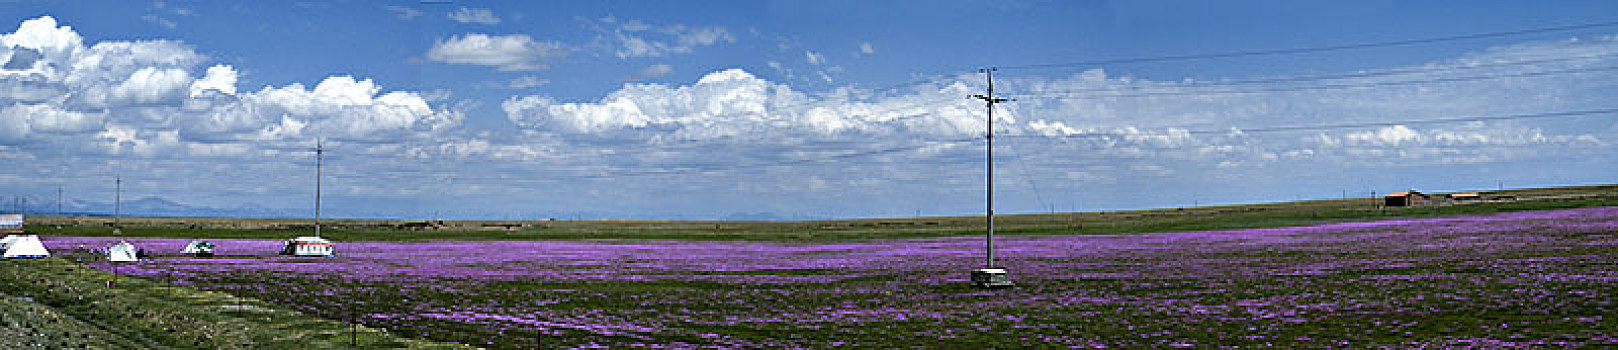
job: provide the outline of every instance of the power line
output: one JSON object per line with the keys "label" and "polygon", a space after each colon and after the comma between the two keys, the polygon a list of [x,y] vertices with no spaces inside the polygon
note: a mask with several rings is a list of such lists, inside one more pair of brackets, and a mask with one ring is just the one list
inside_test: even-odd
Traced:
{"label": "power line", "polygon": [[[539,178],[511,177],[467,177],[438,173],[390,174],[334,174],[325,176],[349,179],[401,178],[431,178],[452,179],[456,181],[486,181],[547,182],[561,180],[611,179],[629,177],[707,173],[745,169],[777,167],[827,162],[871,156],[900,153],[936,146],[977,142],[979,137],[927,141],[922,144],[901,146],[836,154],[827,156],[776,161],[621,172],[588,174],[554,174]],[[1492,116],[1484,116],[1353,123],[1261,127],[1246,128],[1236,127],[1221,129],[1184,130],[1184,133],[1192,135],[1216,135],[1237,133],[1241,134],[1323,130],[1408,125],[1437,124],[1462,122],[1560,118],[1607,114],[1618,114],[1618,108]],[[1137,135],[1112,132],[1084,132],[1064,135],[1002,134],[997,137],[1057,139],[1124,137]],[[1180,127],[1165,127],[1172,130]],[[601,167],[587,167],[595,170]]]}
{"label": "power line", "polygon": [[1169,91],[1103,95],[1076,95],[1072,92],[1053,91],[1009,95],[1024,98],[1037,98],[1071,100],[1165,96],[1209,95],[1230,94],[1243,94],[1269,92],[1286,92],[1341,89],[1411,85],[1454,82],[1464,82],[1511,78],[1537,77],[1567,74],[1578,74],[1613,71],[1618,70],[1618,65],[1598,67],[1492,75],[1394,81],[1350,84],[1331,84],[1308,86],[1279,87],[1237,90],[1193,91]]}
{"label": "power line", "polygon": [[[1226,129],[1185,130],[1184,133],[1193,135],[1204,134],[1237,134],[1300,131],[1310,131],[1402,125],[1437,124],[1465,122],[1530,119],[1561,118],[1607,114],[1618,114],[1618,108],[1588,110],[1523,114],[1496,116],[1485,116],[1427,119],[1373,122],[1283,126],[1248,128],[1241,128],[1233,127]],[[1002,136],[1006,137],[1033,138],[1073,138],[1096,137],[1117,137],[1136,136],[1132,134],[1116,133],[1085,132],[1076,134],[1058,135],[1035,135],[1027,134]],[[1167,129],[1176,129],[1174,126]]]}
{"label": "power line", "polygon": [[[1036,182],[1035,177],[1023,160],[1026,156],[1019,152],[1014,142],[1006,142],[1007,149],[1011,150],[1013,156],[1017,163],[1026,182],[1030,187],[1033,192],[1038,203],[1043,207],[1047,205],[1042,192]],[[1007,141],[1013,141],[1013,138]]]}
{"label": "power line", "polygon": [[1401,46],[1481,39],[1578,30],[1618,26],[1618,21],[1614,21],[1527,29],[1426,38],[1340,45],[1229,52],[1111,59],[1057,63],[1015,65],[998,67],[1002,69],[1015,70],[1083,66],[1191,60],[1259,56],[1284,55]]}
{"label": "power line", "polygon": [[[1195,88],[1275,83],[1285,83],[1338,80],[1430,73],[1434,74],[1465,70],[1473,70],[1565,62],[1614,57],[1618,57],[1618,53],[1603,54],[1491,63],[1462,66],[1451,66],[1431,68],[1409,68],[1366,71],[1342,74],[1308,75],[1251,79],[1216,81],[1202,81],[1187,83],[1182,85],[1131,87],[1138,90],[1176,88]],[[1054,90],[1035,90],[1024,94],[1058,94],[1092,92],[1118,92],[1118,88],[1102,87]]]}
{"label": "power line", "polygon": [[[978,138],[968,138],[931,141],[918,145],[909,145],[837,154],[828,156],[768,162],[675,168],[625,172],[589,174],[553,175],[541,178],[499,177],[463,177],[451,175],[447,177],[459,181],[549,181],[559,179],[581,180],[598,179],[611,179],[627,177],[692,174],[756,168],[763,168],[818,163],[879,155],[899,153],[943,145],[974,142],[979,139]],[[386,175],[364,174],[340,174],[328,176],[340,178],[355,178],[364,179],[380,177],[403,178],[431,178],[446,177],[440,174],[392,174]]]}

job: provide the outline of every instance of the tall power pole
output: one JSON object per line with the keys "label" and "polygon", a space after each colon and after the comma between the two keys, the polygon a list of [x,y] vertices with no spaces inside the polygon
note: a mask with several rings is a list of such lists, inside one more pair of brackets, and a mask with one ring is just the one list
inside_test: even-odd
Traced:
{"label": "tall power pole", "polygon": [[317,138],[317,147],[315,151],[317,158],[317,163],[315,205],[315,218],[314,222],[315,226],[315,235],[316,237],[320,236],[321,230],[320,222],[321,216],[321,171],[323,160],[323,143]]}
{"label": "tall power pole", "polygon": [[57,208],[56,212],[58,216],[63,216],[62,202],[63,204],[63,189],[61,185],[58,185],[57,194],[58,199]]}
{"label": "tall power pole", "polygon": [[995,267],[993,247],[994,240],[993,179],[993,127],[994,123],[993,113],[995,104],[1013,100],[994,96],[993,76],[995,69],[991,67],[980,70],[987,76],[987,93],[970,97],[985,101],[987,108],[986,135],[987,146],[986,151],[986,221],[987,230],[986,239],[986,267],[972,271],[971,279],[975,286],[988,288],[1009,287],[1011,284],[1005,270]]}
{"label": "tall power pole", "polygon": [[114,229],[114,234],[121,234],[120,219],[121,221],[121,176],[115,176],[115,206]]}

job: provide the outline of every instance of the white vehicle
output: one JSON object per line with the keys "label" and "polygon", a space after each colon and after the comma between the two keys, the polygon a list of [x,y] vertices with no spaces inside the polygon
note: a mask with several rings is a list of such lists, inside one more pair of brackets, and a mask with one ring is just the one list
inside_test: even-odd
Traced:
{"label": "white vehicle", "polygon": [[3,258],[42,258],[51,256],[49,252],[35,235],[10,235],[0,240],[0,252],[3,252]]}
{"label": "white vehicle", "polygon": [[140,249],[127,241],[123,241],[107,249],[108,261],[113,262],[138,262],[140,259]]}
{"label": "white vehicle", "polygon": [[323,238],[306,236],[307,237],[297,237],[286,242],[280,254],[283,255],[302,256],[317,257],[329,257],[334,255],[334,243]]}

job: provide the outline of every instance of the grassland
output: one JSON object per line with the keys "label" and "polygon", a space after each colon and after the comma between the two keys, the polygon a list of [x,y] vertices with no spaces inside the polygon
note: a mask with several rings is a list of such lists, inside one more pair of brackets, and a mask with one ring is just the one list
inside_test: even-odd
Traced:
{"label": "grassland", "polygon": [[[232,255],[227,258],[158,258],[120,267],[124,273],[264,300],[330,319],[357,317],[365,325],[408,336],[500,349],[579,347],[891,348],[1106,347],[1151,348],[1223,346],[1301,348],[1600,346],[1618,344],[1618,297],[1618,206],[1277,228],[1119,235],[1009,236],[999,241],[999,265],[1010,270],[1017,287],[993,291],[970,288],[966,271],[982,266],[982,239],[974,236],[846,242],[645,240],[597,241],[569,240],[389,242],[341,243],[335,258]],[[184,238],[45,237],[46,244],[101,246],[124,239],[145,247],[179,248]],[[219,240],[225,248],[247,250],[274,248],[277,240]]]}
{"label": "grassland", "polygon": [[[513,240],[612,239],[753,240],[758,241],[828,241],[959,236],[982,234],[984,218],[980,216],[798,221],[662,221],[658,220],[500,221],[445,221],[442,227],[422,229],[404,228],[425,221],[373,220],[328,220],[323,224],[322,235],[338,241]],[[1267,204],[1104,212],[1008,215],[997,216],[997,232],[1010,235],[1114,234],[1296,226],[1327,223],[1574,208],[1618,205],[1618,185],[1608,185],[1484,192],[1487,197],[1512,196],[1518,200],[1456,205],[1379,208],[1380,198],[1310,201]],[[123,218],[122,235],[132,237],[169,237],[278,239],[313,233],[309,220],[272,219],[164,218]],[[110,236],[112,217],[31,217],[29,232],[43,235]]]}
{"label": "grassland", "polygon": [[[335,258],[298,258],[269,255],[285,237],[310,233],[304,221],[167,218],[128,218],[123,237],[110,237],[104,218],[43,218],[28,228],[59,253],[126,240],[157,250],[176,250],[192,237],[220,238],[222,257],[205,260],[166,255],[126,266],[99,262],[80,265],[65,259],[0,262],[0,293],[27,307],[48,309],[31,320],[1,312],[22,331],[87,337],[139,347],[342,347],[348,319],[363,324],[361,341],[372,347],[432,346],[392,335],[493,348],[635,346],[790,348],[925,346],[945,348],[1106,346],[1123,347],[1240,346],[1282,348],[1585,346],[1616,344],[1618,264],[1618,185],[1491,193],[1519,200],[1444,206],[1377,208],[1370,199],[1098,213],[1001,216],[1000,265],[1011,270],[1018,287],[990,292],[968,287],[965,271],[982,266],[981,216],[789,222],[607,221],[449,222],[440,230],[403,229],[400,221],[338,220],[322,233],[341,242]],[[111,269],[126,275],[114,290],[102,285]]]}
{"label": "grassland", "polygon": [[[461,347],[403,338],[369,327],[357,327],[288,310],[282,306],[223,293],[196,290],[190,287],[121,276],[79,264],[66,257],[32,260],[0,260],[0,332],[0,347],[9,348],[275,348],[346,348],[354,344],[366,348],[401,348],[456,349]],[[113,280],[118,281],[110,288],[106,283]]]}

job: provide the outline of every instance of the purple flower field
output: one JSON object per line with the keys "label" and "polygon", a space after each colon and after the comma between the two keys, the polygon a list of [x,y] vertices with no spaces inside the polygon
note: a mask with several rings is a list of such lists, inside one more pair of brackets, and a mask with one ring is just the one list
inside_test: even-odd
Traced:
{"label": "purple flower field", "polygon": [[[1470,346],[1603,344],[1618,338],[1618,207],[1608,207],[1282,228],[1125,235],[1015,236],[997,239],[997,253],[1018,287],[990,292],[967,287],[967,272],[983,263],[981,236],[832,243],[675,241],[338,242],[336,258],[275,257],[280,241],[216,239],[218,258],[159,257],[117,267],[117,272],[272,301],[328,318],[356,321],[407,335],[495,348],[570,347],[775,347],[985,345],[1044,347],[1189,346]],[[118,238],[42,236],[57,255],[116,243]],[[129,238],[155,254],[177,254],[190,239]]]}

